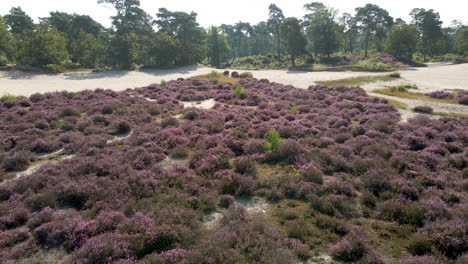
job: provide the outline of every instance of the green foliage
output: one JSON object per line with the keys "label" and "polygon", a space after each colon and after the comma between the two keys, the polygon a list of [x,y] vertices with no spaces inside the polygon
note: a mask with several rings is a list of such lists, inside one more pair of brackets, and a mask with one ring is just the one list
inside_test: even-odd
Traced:
{"label": "green foliage", "polygon": [[52,73],[60,73],[65,71],[65,67],[61,65],[57,64],[48,64],[41,67],[47,72]]}
{"label": "green foliage", "polygon": [[163,80],[161,80],[160,84],[161,86],[166,87],[168,85],[167,81]]}
{"label": "green foliage", "polygon": [[388,28],[393,22],[393,18],[389,15],[387,11],[374,4],[367,4],[363,7],[356,8],[356,19],[361,29],[363,35],[364,35],[365,54],[366,58],[368,54],[369,44],[371,37],[376,36],[386,28]]}
{"label": "green foliage", "polygon": [[468,26],[462,26],[462,27],[458,29],[455,37],[455,41],[454,45],[455,47],[455,51],[463,57],[464,57],[468,55]]}
{"label": "green foliage", "polygon": [[208,37],[207,45],[208,51],[208,56],[210,59],[210,64],[214,67],[220,67],[225,64],[231,54],[231,50],[228,44],[226,37],[222,34],[220,34],[217,27],[212,27],[208,33]]}
{"label": "green foliage", "polygon": [[154,57],[156,61],[156,65],[161,66],[169,66],[174,65],[176,61],[178,56],[177,54],[180,48],[180,41],[175,38],[166,32],[161,32],[156,35],[153,41],[151,52],[152,57]]}
{"label": "green foliage", "polygon": [[268,10],[269,8],[269,18],[267,22],[267,28],[268,26],[270,32],[272,32],[275,38],[276,48],[277,53],[278,57],[278,60],[280,60],[281,48],[281,32],[280,27],[282,24],[284,19],[285,19],[282,11],[279,7],[274,4],[270,4]]}
{"label": "green foliage", "polygon": [[13,48],[13,38],[8,30],[6,25],[3,19],[0,15],[0,67],[5,65],[7,62],[7,58],[12,59]]}
{"label": "green foliage", "polygon": [[104,62],[106,53],[106,48],[104,44],[100,41],[93,35],[85,32],[83,30],[79,32],[77,39],[71,41],[71,55],[73,60],[77,62],[82,66],[88,68],[94,68]]}
{"label": "green foliage", "polygon": [[304,53],[305,52],[306,40],[302,32],[301,26],[299,20],[293,17],[289,17],[284,20],[280,27],[281,35],[284,42],[289,55],[291,56],[291,62],[294,67],[295,65],[295,57]]}
{"label": "green foliage", "polygon": [[190,65],[198,63],[204,58],[205,52],[205,48],[204,43],[206,36],[204,29],[200,27],[197,21],[197,14],[193,12],[189,14],[182,12],[172,12],[164,8],[160,8],[155,21],[161,32],[166,32],[177,39],[180,43],[180,48],[178,51],[179,55],[176,62],[177,65]]}
{"label": "green foliage", "polygon": [[393,67],[380,61],[378,58],[371,58],[366,60],[358,62],[357,65],[361,70],[366,71],[388,71],[395,70]]}
{"label": "green foliage", "polygon": [[138,37],[134,32],[128,33],[118,34],[112,43],[111,52],[115,60],[116,64],[122,68],[126,69],[130,69],[130,68],[136,61],[138,57],[139,48],[137,43]]}
{"label": "green foliage", "polygon": [[56,29],[44,24],[35,27],[34,31],[27,34],[20,34],[18,45],[19,50],[18,59],[21,63],[37,67],[43,67],[50,64],[63,65],[68,60],[69,56],[66,47],[66,40]]}
{"label": "green foliage", "polygon": [[340,41],[339,26],[336,21],[337,11],[331,8],[326,8],[323,4],[319,3],[320,5],[313,7],[309,5],[308,9],[312,11],[312,13],[305,16],[307,25],[307,34],[312,45],[315,53],[319,53],[329,55],[338,50],[340,46]]}
{"label": "green foliage", "polygon": [[244,90],[242,86],[236,86],[234,89],[234,94],[237,98],[241,98],[243,96]]}
{"label": "green foliage", "polygon": [[267,152],[268,151],[278,150],[281,144],[281,138],[279,134],[275,129],[271,129],[267,134],[264,141],[264,148]]}
{"label": "green foliage", "polygon": [[32,19],[19,7],[12,7],[10,10],[9,14],[8,14],[4,16],[6,24],[10,27],[10,32],[13,34],[19,34],[33,31],[34,27],[34,24]]}
{"label": "green foliage", "polygon": [[395,72],[390,74],[389,73],[389,77],[396,78],[400,78],[401,76],[402,75],[398,72]]}
{"label": "green foliage", "polygon": [[294,104],[290,107],[289,112],[291,114],[296,114],[297,112],[297,106]]}
{"label": "green foliage", "polygon": [[390,88],[391,91],[394,92],[406,92],[411,89],[418,89],[417,85],[413,84],[402,84]]}
{"label": "green foliage", "polygon": [[416,8],[411,11],[410,15],[413,17],[413,22],[416,26],[419,34],[420,39],[419,44],[419,51],[424,55],[424,61],[426,61],[427,56],[432,56],[437,54],[441,50],[442,44],[442,28],[441,30],[442,22],[440,19],[440,15],[432,9],[426,10],[422,8]]}
{"label": "green foliage", "polygon": [[208,74],[209,79],[210,78],[218,78],[220,75],[220,73],[214,70],[212,71]]}
{"label": "green foliage", "polygon": [[413,54],[416,50],[417,40],[417,29],[415,25],[410,25],[403,23],[393,26],[392,28],[387,34],[387,39],[385,44],[385,48],[386,52],[398,58],[405,58],[412,59]]}
{"label": "green foliage", "polygon": [[4,94],[0,97],[0,101],[15,100],[19,100],[19,97],[9,94]]}

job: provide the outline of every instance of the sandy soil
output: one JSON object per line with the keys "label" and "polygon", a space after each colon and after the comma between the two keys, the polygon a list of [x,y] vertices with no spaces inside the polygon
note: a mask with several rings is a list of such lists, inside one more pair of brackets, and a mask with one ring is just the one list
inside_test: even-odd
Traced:
{"label": "sandy soil", "polygon": [[[7,94],[28,96],[35,93],[41,93],[65,90],[75,92],[83,90],[100,88],[109,89],[120,91],[130,88],[142,87],[154,83],[158,83],[162,80],[173,80],[181,77],[186,78],[197,75],[205,74],[209,73],[212,69],[202,67],[190,66],[181,68],[166,70],[123,71],[111,71],[98,73],[86,72],[80,72],[57,74],[38,74],[15,71],[0,71],[0,95]],[[255,77],[260,79],[265,78],[275,82],[293,85],[300,88],[306,88],[319,80],[332,80],[357,76],[368,75],[373,75],[373,73],[347,72],[304,72],[279,70],[252,71]]]}
{"label": "sandy soil", "polygon": [[445,90],[449,91],[454,90],[468,90],[468,64],[451,65],[446,63],[434,63],[425,68],[411,68],[399,70],[402,78],[394,81],[386,82],[381,82],[371,83],[361,86],[364,89],[371,95],[397,100],[408,105],[408,109],[412,109],[416,106],[428,106],[434,109],[435,112],[448,113],[459,113],[468,114],[468,106],[466,106],[455,104],[448,104],[415,100],[389,96],[372,93],[375,90],[403,84],[416,84],[419,88],[413,92],[426,93]]}
{"label": "sandy soil", "polygon": [[[28,96],[37,92],[41,93],[65,90],[75,92],[83,90],[101,88],[121,91],[130,88],[134,88],[179,78],[184,78],[209,73],[213,69],[204,67],[189,66],[175,69],[163,70],[121,71],[111,71],[98,73],[86,72],[79,72],[48,75],[21,72],[17,71],[0,71],[0,95],[5,94],[21,95]],[[434,63],[425,68],[410,68],[400,70],[402,78],[396,81],[388,82],[378,82],[361,86],[372,95],[395,99],[407,104],[410,109],[419,105],[431,106],[436,112],[455,113],[463,113],[468,114],[468,106],[444,104],[384,96],[372,93],[373,90],[406,83],[416,84],[419,88],[418,92],[425,93],[433,91],[462,89],[468,91],[468,64],[452,65],[445,63]],[[307,72],[280,70],[261,70],[252,72],[255,78],[260,79],[264,78],[274,82],[292,85],[299,88],[307,88],[316,81],[333,80],[358,76],[381,75],[386,73],[352,72]]]}

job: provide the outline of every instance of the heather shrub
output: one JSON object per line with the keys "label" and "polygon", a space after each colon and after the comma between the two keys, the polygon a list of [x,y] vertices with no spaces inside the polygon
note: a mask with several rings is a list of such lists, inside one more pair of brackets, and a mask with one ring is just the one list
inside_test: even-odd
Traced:
{"label": "heather shrub", "polygon": [[365,235],[363,229],[359,227],[353,227],[350,231],[345,237],[330,248],[331,255],[339,260],[346,261],[358,261],[363,258],[368,251],[369,250],[366,241]]}
{"label": "heather shrub", "polygon": [[28,153],[24,152],[12,152],[9,157],[5,158],[2,163],[2,166],[4,170],[8,172],[11,171],[18,171],[26,169],[30,161],[30,156]]}
{"label": "heather shrub", "polygon": [[459,104],[464,105],[468,105],[468,95],[464,95],[464,96],[459,97],[458,102]]}
{"label": "heather shrub", "polygon": [[385,220],[394,221],[398,222],[400,224],[408,224],[420,227],[423,225],[425,218],[425,210],[419,206],[415,204],[402,204],[398,202],[388,201],[381,205],[380,212],[380,217]]}
{"label": "heather shrub", "polygon": [[135,253],[130,243],[126,241],[124,237],[120,235],[112,233],[108,233],[92,238],[78,250],[75,254],[75,258],[78,263],[89,264],[104,264],[126,259],[130,260],[135,257]]}
{"label": "heather shrub", "polygon": [[170,157],[174,159],[184,159],[188,157],[189,153],[189,149],[187,146],[181,145],[177,145],[170,153]]}
{"label": "heather shrub", "polygon": [[163,119],[161,122],[161,127],[165,128],[168,127],[178,127],[179,123],[179,122],[176,118],[172,117],[170,117]]}
{"label": "heather shrub", "polygon": [[431,107],[423,106],[417,106],[413,108],[414,113],[415,112],[427,114],[431,114],[433,113],[433,109]]}
{"label": "heather shrub", "polygon": [[131,131],[131,127],[129,123],[125,121],[120,121],[122,122],[117,123],[114,128],[113,134],[117,135],[122,134],[126,134],[130,132]]}
{"label": "heather shrub", "polygon": [[231,77],[236,78],[240,78],[240,76],[238,72],[234,71],[232,72],[231,73]]}
{"label": "heather shrub", "polygon": [[427,93],[426,95],[433,98],[442,99],[450,99],[454,98],[454,95],[448,92],[440,91],[434,91],[436,92]]}
{"label": "heather shrub", "polygon": [[242,175],[245,175],[256,176],[256,164],[254,160],[250,158],[246,157],[242,157],[235,159],[233,163],[234,167],[234,171]]}
{"label": "heather shrub", "polygon": [[245,152],[245,153],[253,155],[254,154],[260,154],[264,153],[264,145],[262,141],[261,140],[251,139],[245,143],[243,148]]}
{"label": "heather shrub", "polygon": [[24,225],[27,221],[29,216],[29,212],[26,209],[22,208],[14,208],[7,214],[1,217],[0,218],[0,230],[9,229],[15,228]]}
{"label": "heather shrub", "polygon": [[45,248],[52,248],[57,247],[61,245],[65,242],[67,234],[66,227],[57,221],[53,222],[46,223],[40,226],[33,231],[33,236],[37,244]]}
{"label": "heather shrub", "polygon": [[80,116],[80,112],[76,109],[70,107],[66,107],[62,109],[60,113],[60,117],[69,117],[76,116],[76,117]]}
{"label": "heather shrub", "polygon": [[306,164],[299,169],[301,176],[305,181],[319,184],[323,184],[323,173],[317,167],[312,164]]}
{"label": "heather shrub", "polygon": [[249,72],[244,72],[242,73],[238,76],[242,79],[249,78],[253,78],[253,74]]}
{"label": "heather shrub", "polygon": [[444,260],[442,260],[433,256],[417,256],[415,257],[409,257],[401,259],[398,263],[401,264],[445,264]]}

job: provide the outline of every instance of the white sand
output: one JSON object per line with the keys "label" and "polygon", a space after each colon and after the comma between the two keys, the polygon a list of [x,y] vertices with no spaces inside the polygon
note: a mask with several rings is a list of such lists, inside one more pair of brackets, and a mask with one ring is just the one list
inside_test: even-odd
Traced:
{"label": "white sand", "polygon": [[[37,92],[41,93],[65,90],[75,92],[83,90],[101,88],[121,91],[130,88],[142,87],[154,83],[159,83],[163,80],[167,81],[179,78],[185,78],[208,73],[214,69],[203,67],[189,66],[175,69],[165,70],[122,71],[110,71],[98,73],[86,72],[80,72],[57,74],[52,75],[28,73],[16,71],[0,71],[0,95],[7,94],[28,96]],[[450,65],[443,63],[434,63],[425,68],[410,68],[400,70],[402,78],[393,82],[379,82],[361,86],[369,92],[377,89],[404,83],[416,84],[419,88],[418,92],[425,93],[433,91],[462,89],[468,91],[468,64]],[[307,72],[280,70],[261,70],[257,71],[251,71],[256,79],[266,78],[273,82],[292,85],[299,88],[306,88],[318,81],[333,80],[358,76],[381,75],[388,73],[350,72]],[[468,106],[443,104],[390,97],[386,97],[406,103],[411,108],[418,105],[430,106],[437,112],[443,112],[468,113]],[[378,94],[371,93],[371,95],[385,97]],[[242,73],[242,70],[235,70]]]}
{"label": "white sand", "polygon": [[[159,83],[163,80],[167,81],[179,78],[186,78],[211,72],[214,69],[203,67],[190,66],[181,68],[166,70],[123,71],[110,71],[97,73],[87,72],[78,72],[58,74],[38,74],[15,71],[0,71],[0,95],[7,94],[28,96],[35,93],[41,93],[59,91],[65,90],[75,92],[83,90],[100,88],[109,89],[120,91],[130,88],[142,87],[154,83]],[[252,71],[255,77],[260,79],[265,78],[275,82],[293,85],[300,88],[306,88],[310,85],[319,80],[332,80],[357,76],[368,75],[373,75],[376,73],[354,72],[303,72],[280,70],[263,70],[261,71]],[[241,69],[236,71],[243,72]]]}

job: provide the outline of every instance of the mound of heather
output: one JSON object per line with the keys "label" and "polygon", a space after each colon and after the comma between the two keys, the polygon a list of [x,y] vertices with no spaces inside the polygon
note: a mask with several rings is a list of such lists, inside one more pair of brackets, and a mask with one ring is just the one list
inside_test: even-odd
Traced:
{"label": "mound of heather", "polygon": [[[0,184],[0,263],[31,263],[45,261],[61,261],[65,263],[299,263],[320,254],[332,255],[336,260],[369,263],[415,263],[421,259],[431,259],[432,263],[448,263],[463,259],[468,249],[467,156],[468,120],[446,116],[434,121],[422,115],[405,123],[399,123],[399,113],[382,99],[368,97],[361,88],[313,86],[306,90],[255,79],[244,79],[234,86],[213,81],[194,79],[179,79],[164,86],[154,85],[120,93],[104,90],[39,94],[16,101],[5,101],[0,104],[0,175],[4,180]],[[268,201],[267,208],[256,212],[241,205],[251,197],[259,197]],[[192,102],[210,100],[217,102],[212,109],[206,109]],[[221,215],[217,222],[206,222],[216,211]],[[23,173],[32,166],[39,168],[29,173]]]}

